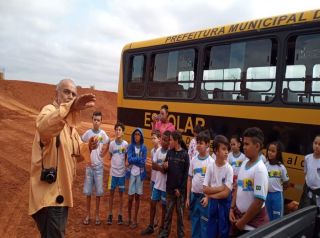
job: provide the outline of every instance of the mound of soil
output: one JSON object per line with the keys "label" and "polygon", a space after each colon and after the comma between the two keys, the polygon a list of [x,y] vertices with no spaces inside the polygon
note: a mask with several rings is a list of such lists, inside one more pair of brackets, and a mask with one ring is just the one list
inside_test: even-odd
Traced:
{"label": "mound of soil", "polygon": [[[1,196],[0,203],[1,210],[0,215],[0,237],[40,237],[34,221],[28,214],[29,173],[30,169],[31,150],[35,129],[35,119],[41,108],[45,105],[52,102],[55,94],[55,86],[53,85],[29,82],[0,80],[0,142],[1,146],[0,155],[0,192]],[[82,224],[85,213],[86,198],[83,194],[83,183],[84,179],[85,163],[79,163],[77,167],[77,176],[73,187],[74,191],[74,208],[69,210],[69,216],[66,234],[66,237],[119,237],[123,238],[140,237],[140,231],[147,226],[149,219],[149,210],[150,192],[149,181],[144,181],[144,193],[141,200],[139,220],[138,228],[132,230],[126,226],[121,226],[117,225],[115,220],[112,226],[105,225],[109,196],[109,192],[105,188],[106,193],[101,202],[101,218],[103,221],[100,226],[96,226],[92,219],[90,224],[86,226]],[[100,91],[91,89],[78,88],[78,93],[82,93],[93,92],[97,97],[96,108],[82,113],[82,122],[78,129],[80,134],[84,133],[87,129],[91,127],[91,115],[93,110],[101,110],[104,116],[104,123],[102,127],[112,139],[114,135],[113,126],[116,120],[116,93]],[[104,189],[106,186],[109,172],[110,162],[109,158],[105,158],[105,164]],[[116,219],[118,214],[118,197],[116,193],[114,204],[114,219]],[[190,237],[190,222],[185,218],[186,237]],[[124,219],[127,220],[127,195],[125,195],[124,212]],[[171,237],[175,237],[176,231],[176,223],[174,217]],[[95,206],[95,199],[93,196],[92,203],[92,218],[94,218]],[[157,229],[154,235],[157,236]]]}

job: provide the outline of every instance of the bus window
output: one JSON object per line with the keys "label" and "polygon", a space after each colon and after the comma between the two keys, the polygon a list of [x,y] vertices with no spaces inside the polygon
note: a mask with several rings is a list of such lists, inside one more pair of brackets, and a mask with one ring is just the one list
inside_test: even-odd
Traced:
{"label": "bus window", "polygon": [[194,49],[184,49],[186,50],[171,51],[167,53],[163,53],[155,54],[153,58],[153,65],[152,80],[148,82],[148,95],[151,97],[181,98],[183,99],[192,98],[196,95],[195,94],[194,84],[196,52]]}
{"label": "bus window", "polygon": [[319,48],[320,42],[320,34],[314,34],[310,35],[306,35],[294,36],[288,39],[287,59],[286,66],[285,79],[283,82],[283,94],[282,96],[285,102],[306,103],[320,103],[319,80],[319,70],[320,56],[320,52]]}
{"label": "bus window", "polygon": [[128,96],[143,96],[144,92],[144,74],[145,60],[144,55],[135,55],[137,56],[132,56],[130,59],[130,64],[129,77],[127,83],[126,92]]}
{"label": "bus window", "polygon": [[225,100],[267,101],[271,101],[274,97],[275,91],[276,65],[276,56],[277,42],[273,39],[260,39],[215,46],[207,48],[205,55],[206,57],[201,88],[205,93],[200,95],[210,95],[206,98],[202,97],[202,99]]}
{"label": "bus window", "polygon": [[315,66],[314,64],[313,73],[312,90],[312,91],[314,94],[314,102],[316,103],[320,103],[320,64],[316,64]]}
{"label": "bus window", "polygon": [[[251,91],[259,91],[269,93],[267,94],[261,94],[262,100],[264,101],[268,101],[272,99],[272,98],[267,95],[269,95],[274,96],[275,92],[275,85],[276,85],[274,81],[276,77],[276,67],[274,66],[268,66],[266,67],[249,67],[247,70],[247,80],[246,87]],[[270,79],[270,82],[265,80]]]}

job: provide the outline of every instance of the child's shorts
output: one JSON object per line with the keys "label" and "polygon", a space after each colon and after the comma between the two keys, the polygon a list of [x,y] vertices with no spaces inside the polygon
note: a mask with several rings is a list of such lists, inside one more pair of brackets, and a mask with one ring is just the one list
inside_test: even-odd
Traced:
{"label": "child's shorts", "polygon": [[113,191],[118,187],[120,192],[124,192],[125,190],[125,176],[121,177],[117,177],[110,175],[108,181],[108,189],[112,191]]}
{"label": "child's shorts", "polygon": [[152,193],[154,186],[155,182],[151,180],[150,183],[150,189],[151,193],[150,191],[151,194],[150,199],[152,199]]}
{"label": "child's shorts", "polygon": [[155,183],[155,182],[151,180],[150,185],[150,189],[151,193],[152,193]]}
{"label": "child's shorts", "polygon": [[86,168],[86,172],[85,176],[83,193],[87,196],[91,196],[93,188],[94,185],[95,189],[95,192],[96,196],[103,196],[103,166],[101,165],[102,166],[90,167],[92,166],[87,166]]}
{"label": "child's shorts", "polygon": [[166,205],[166,192],[160,190],[155,188],[153,188],[151,198],[152,201],[161,201],[161,204]]}
{"label": "child's shorts", "polygon": [[143,181],[142,183],[140,175],[135,176],[131,174],[129,182],[129,189],[128,194],[131,195],[135,194],[142,195],[143,193]]}

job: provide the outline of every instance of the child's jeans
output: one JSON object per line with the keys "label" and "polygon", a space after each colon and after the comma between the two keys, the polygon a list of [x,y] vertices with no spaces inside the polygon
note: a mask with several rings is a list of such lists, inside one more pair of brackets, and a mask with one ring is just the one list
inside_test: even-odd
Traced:
{"label": "child's jeans", "polygon": [[213,238],[217,237],[224,238],[230,237],[229,236],[230,223],[229,220],[229,214],[231,203],[231,192],[229,196],[229,197],[225,199],[209,199],[209,218],[208,222],[207,231],[208,237]]}
{"label": "child's jeans", "polygon": [[204,238],[208,237],[207,235],[208,215],[208,206],[204,208],[201,204],[201,200],[205,197],[204,194],[198,193],[191,193],[190,202],[190,213],[191,217],[192,233],[192,238]]}
{"label": "child's jeans", "polygon": [[128,193],[130,195],[139,194],[137,195],[142,195],[143,193],[143,180],[142,182],[140,174],[136,176],[135,176],[131,174],[129,182],[129,186]]}
{"label": "child's jeans", "polygon": [[173,211],[176,206],[177,220],[177,238],[181,238],[185,236],[184,232],[183,215],[184,205],[185,201],[184,192],[180,192],[180,196],[178,198],[175,194],[167,193],[166,196],[166,212],[165,217],[164,228],[158,237],[162,238],[166,238],[170,236],[171,227]]}
{"label": "child's jeans", "polygon": [[95,192],[96,196],[103,196],[103,165],[99,166],[94,166],[96,167],[91,166],[87,166],[86,169],[86,173],[84,182],[84,186],[83,193],[87,196],[91,196],[93,189],[93,185],[95,188]]}
{"label": "child's jeans", "polygon": [[268,192],[268,193],[265,204],[267,209],[268,214],[270,221],[277,219],[283,216],[283,210],[284,204],[283,193],[279,191],[277,192]]}

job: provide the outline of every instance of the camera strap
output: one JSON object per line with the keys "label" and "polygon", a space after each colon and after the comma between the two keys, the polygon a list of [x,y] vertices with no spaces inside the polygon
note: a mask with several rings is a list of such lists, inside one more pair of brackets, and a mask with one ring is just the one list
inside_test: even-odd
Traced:
{"label": "camera strap", "polygon": [[[60,133],[57,137],[56,135],[56,153],[57,157],[56,158],[56,169],[57,171],[58,163],[58,149],[60,145]],[[41,142],[41,139],[39,143],[40,145],[41,151],[41,155],[42,169],[44,169],[43,160],[44,159],[43,154],[43,150],[45,145]]]}

